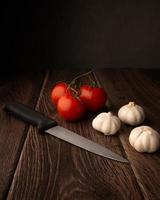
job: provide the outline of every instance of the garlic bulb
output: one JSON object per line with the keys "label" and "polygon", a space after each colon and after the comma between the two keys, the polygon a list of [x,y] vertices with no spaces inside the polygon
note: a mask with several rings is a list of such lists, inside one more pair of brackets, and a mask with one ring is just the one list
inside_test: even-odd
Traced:
{"label": "garlic bulb", "polygon": [[130,144],[139,152],[150,152],[148,153],[155,152],[160,146],[160,137],[159,133],[152,128],[148,126],[141,126],[133,129],[130,134],[129,139]]}
{"label": "garlic bulb", "polygon": [[117,117],[110,112],[106,113],[104,112],[100,114],[95,117],[92,123],[93,128],[101,132],[105,134],[103,135],[112,135],[114,134],[120,129],[121,123],[118,117]]}
{"label": "garlic bulb", "polygon": [[118,112],[118,116],[122,122],[123,122],[130,125],[137,125],[141,124],[144,120],[145,118],[145,114],[143,108],[141,106],[137,105],[133,102],[129,102],[129,104],[125,105],[120,108]]}

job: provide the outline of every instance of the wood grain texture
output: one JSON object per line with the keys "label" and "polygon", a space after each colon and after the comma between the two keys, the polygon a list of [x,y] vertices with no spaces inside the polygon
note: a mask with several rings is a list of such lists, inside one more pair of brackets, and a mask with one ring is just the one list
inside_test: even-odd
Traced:
{"label": "wood grain texture", "polygon": [[[74,200],[98,200],[113,199],[120,200],[125,199],[138,200],[143,198],[135,176],[130,165],[125,164],[100,157],[90,153],[64,142],[49,135],[39,134],[36,128],[30,127],[27,137],[16,171],[8,196],[8,199],[35,199]],[[94,116],[89,114],[86,118],[78,122],[66,122],[57,115],[48,97],[53,84],[57,81],[62,80],[71,80],[75,75],[81,73],[74,71],[61,70],[56,72],[50,72],[46,78],[46,83],[36,109],[55,119],[63,126],[107,147],[125,157],[126,155],[119,138],[115,136],[106,137],[101,134],[96,132],[91,126],[91,122]]]}
{"label": "wood grain texture", "polygon": [[42,84],[43,76],[41,73],[37,73],[35,78],[35,74],[30,73],[23,75],[19,74],[14,78],[9,76],[8,80],[4,78],[0,83],[0,199],[4,199],[7,194],[16,168],[26,135],[28,127],[27,125],[20,121],[18,121],[4,112],[3,109],[5,103],[10,102],[17,101],[22,102],[29,105],[33,107],[36,102]]}
{"label": "wood grain texture", "polygon": [[[117,113],[119,108],[130,101],[134,101],[141,105],[144,109],[146,114],[146,119],[143,125],[148,125],[160,132],[159,114],[160,112],[160,70],[155,70],[148,69],[144,70],[118,70],[120,71],[112,70],[96,71],[96,75],[102,81],[105,88],[108,92],[110,99],[110,109]],[[133,127],[124,125],[120,131],[119,137],[121,141],[136,177],[139,185],[141,189],[146,200],[160,200],[160,183],[159,179],[160,175],[160,150],[153,154],[141,153],[136,152],[130,145],[128,140],[129,134]]]}

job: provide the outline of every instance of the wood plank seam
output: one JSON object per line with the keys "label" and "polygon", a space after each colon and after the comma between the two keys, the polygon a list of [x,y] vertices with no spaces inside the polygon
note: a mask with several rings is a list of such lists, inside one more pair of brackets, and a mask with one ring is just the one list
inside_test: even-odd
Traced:
{"label": "wood plank seam", "polygon": [[[26,127],[23,134],[24,134],[24,140],[22,144],[21,152],[20,153],[17,157],[18,157],[16,164],[16,167],[13,174],[12,178],[8,187],[8,189],[5,196],[5,199],[8,199],[8,194],[11,188],[12,184],[14,184],[14,180],[18,166],[19,163],[23,154],[23,151],[25,148],[26,143],[27,139],[28,131],[29,133],[32,126],[30,125],[31,126],[26,126]],[[49,71],[45,72],[44,78],[42,82],[42,86],[40,87],[41,89],[40,88],[40,93],[36,101],[35,100],[35,104],[34,108],[37,109],[39,105],[40,101],[40,100],[42,97],[43,91],[46,84],[46,82],[48,78],[48,72]]]}
{"label": "wood plank seam", "polygon": [[[148,200],[149,198],[147,193],[143,185],[140,180],[141,180],[141,179],[136,169],[136,168],[132,162],[130,162],[130,165],[133,172],[136,178],[136,181],[139,186],[140,189],[142,194],[143,194],[144,199]],[[124,73],[123,76],[126,80],[128,82],[130,82],[130,80]],[[119,138],[120,140],[123,147],[123,140],[120,136]],[[128,154],[128,159],[130,159],[129,156]]]}
{"label": "wood plank seam", "polygon": [[23,135],[22,142],[18,149],[18,152],[20,152],[16,154],[18,154],[15,160],[14,159],[14,164],[12,164],[16,167],[12,170],[14,171],[12,177],[11,176],[10,180],[8,184],[8,188],[6,190],[6,194],[4,194],[4,198],[7,199],[7,198],[10,188],[11,187],[15,172],[16,172],[16,169],[18,165],[21,153],[22,150],[25,143],[25,142],[29,128],[29,127],[27,124],[23,132]]}
{"label": "wood plank seam", "polygon": [[[3,109],[6,102],[16,101],[25,102],[28,104],[33,106],[35,103],[39,94],[40,89],[42,81],[44,76],[43,73],[39,74],[38,72],[37,76],[39,77],[38,81],[33,79],[33,73],[29,73],[28,76],[24,75],[20,76],[20,74],[17,74],[17,76],[5,77],[3,81],[1,82],[0,93],[1,91],[0,97],[1,95],[1,103],[0,101],[1,107],[2,126],[1,133],[5,135],[1,135],[1,153],[3,154],[1,158],[1,163],[2,163],[1,167],[0,176],[0,199],[6,199],[13,178],[19,159],[22,147],[23,147],[24,143],[29,127],[27,124],[20,123],[4,112]],[[5,120],[7,120],[9,126],[8,126],[4,127],[4,133],[3,130],[3,125],[5,126]],[[30,92],[28,93],[24,93],[24,87],[22,86],[26,86],[26,90]],[[34,83],[38,83],[38,87],[34,88],[35,84]],[[14,138],[12,140],[11,138],[13,133],[15,134]],[[32,89],[35,89],[35,95],[33,97],[33,92],[34,90]],[[4,117],[4,125],[3,122],[3,115]],[[10,131],[8,133],[7,130],[8,130]],[[23,85],[21,84],[23,81]],[[13,127],[13,131],[12,133],[12,129]],[[11,122],[14,121],[14,123]],[[32,83],[34,84],[33,86]],[[16,128],[19,127],[18,129]],[[10,141],[11,143],[8,142]],[[6,131],[6,135],[5,134]]]}
{"label": "wood plank seam", "polygon": [[[138,177],[139,179],[139,176],[137,176],[136,169],[135,171],[130,161],[129,163],[130,167],[135,177],[137,185],[138,185],[140,192],[141,190],[141,197],[142,195],[143,199],[147,199],[146,193],[143,189],[143,185],[140,184],[137,180]],[[120,148],[124,151],[122,152],[124,156],[125,154],[125,156],[129,161],[130,159],[127,153],[128,152],[126,152],[120,137],[118,134],[118,138],[120,142],[120,144],[122,148]],[[97,77],[95,72],[93,72],[93,74],[95,78],[95,79],[99,86],[103,86],[103,85]],[[111,99],[109,99],[109,100],[111,104]]]}
{"label": "wood plank seam", "polygon": [[39,106],[41,99],[43,95],[43,92],[47,83],[47,82],[49,75],[49,71],[47,71],[45,76],[44,79],[41,89],[40,94],[38,98],[37,103],[35,107],[35,110],[37,110]]}

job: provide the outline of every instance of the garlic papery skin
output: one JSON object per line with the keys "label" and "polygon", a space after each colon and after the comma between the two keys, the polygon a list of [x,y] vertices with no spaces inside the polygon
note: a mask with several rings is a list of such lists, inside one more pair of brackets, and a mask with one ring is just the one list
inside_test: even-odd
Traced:
{"label": "garlic papery skin", "polygon": [[120,108],[118,112],[118,116],[121,121],[125,123],[133,126],[141,124],[145,119],[145,115],[144,111],[142,107],[138,105],[133,102],[129,102],[129,104],[125,105]]}
{"label": "garlic papery skin", "polygon": [[160,136],[158,132],[152,128],[148,126],[139,126],[141,127],[137,127],[132,130],[129,136],[129,141],[132,147],[136,149],[139,152],[146,152],[150,153],[154,152],[158,150],[160,146]]}
{"label": "garlic papery skin", "polygon": [[92,122],[92,125],[94,129],[101,132],[105,135],[113,135],[120,129],[121,125],[121,123],[118,117],[117,117],[110,112],[106,113],[105,112],[101,113],[94,118]]}

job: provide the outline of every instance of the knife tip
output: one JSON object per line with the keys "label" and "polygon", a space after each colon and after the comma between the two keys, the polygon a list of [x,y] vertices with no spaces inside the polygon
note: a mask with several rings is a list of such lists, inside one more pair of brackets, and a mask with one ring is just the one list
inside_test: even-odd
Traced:
{"label": "knife tip", "polygon": [[124,158],[120,160],[120,161],[124,163],[128,163],[130,162],[126,159]]}
{"label": "knife tip", "polygon": [[129,163],[129,162],[126,158],[124,161],[125,163]]}

